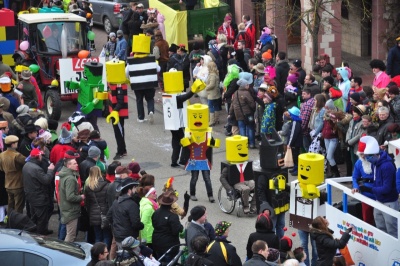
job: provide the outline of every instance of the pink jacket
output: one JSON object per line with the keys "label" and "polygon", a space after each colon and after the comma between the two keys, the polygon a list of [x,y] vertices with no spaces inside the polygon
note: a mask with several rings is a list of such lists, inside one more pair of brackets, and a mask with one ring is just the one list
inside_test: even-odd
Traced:
{"label": "pink jacket", "polygon": [[391,78],[385,72],[381,72],[381,74],[377,77],[376,75],[373,82],[373,86],[377,87],[378,88],[385,88],[389,83]]}

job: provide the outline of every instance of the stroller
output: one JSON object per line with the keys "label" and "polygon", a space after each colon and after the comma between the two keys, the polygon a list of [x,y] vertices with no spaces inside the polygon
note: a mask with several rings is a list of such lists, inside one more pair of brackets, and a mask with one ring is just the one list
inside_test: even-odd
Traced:
{"label": "stroller", "polygon": [[[178,244],[180,245],[175,245],[173,246],[164,253],[158,260],[161,264],[163,266],[183,266],[185,263],[186,259],[188,255],[188,250],[186,244]],[[167,262],[165,261],[165,257],[169,254],[176,250],[176,248],[179,248],[179,252],[177,253],[171,261]],[[179,261],[180,259],[180,263]]]}
{"label": "stroller", "polygon": [[36,224],[25,214],[18,213],[18,212],[11,209],[10,208],[8,215],[7,214],[6,228],[24,230],[22,231],[34,232],[36,229]]}

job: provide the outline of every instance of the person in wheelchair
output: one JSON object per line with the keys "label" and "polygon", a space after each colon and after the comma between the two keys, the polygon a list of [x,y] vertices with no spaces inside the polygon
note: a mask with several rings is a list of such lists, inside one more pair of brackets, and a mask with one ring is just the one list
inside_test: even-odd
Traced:
{"label": "person in wheelchair", "polygon": [[237,196],[235,191],[237,191],[241,194],[243,206],[243,211],[245,214],[256,213],[256,200],[254,196],[249,204],[249,198],[250,194],[255,188],[255,183],[253,179],[253,174],[252,161],[248,161],[248,138],[243,136],[235,135],[235,136],[226,138],[226,156],[227,162],[221,162],[221,172],[220,181],[227,192],[228,200],[235,200]]}

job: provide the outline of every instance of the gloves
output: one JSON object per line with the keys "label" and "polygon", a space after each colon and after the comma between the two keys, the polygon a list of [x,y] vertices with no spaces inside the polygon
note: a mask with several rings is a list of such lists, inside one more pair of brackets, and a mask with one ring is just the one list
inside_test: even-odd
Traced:
{"label": "gloves", "polygon": [[184,203],[183,208],[186,213],[188,212],[189,204],[190,196],[187,192],[187,190],[184,195]]}
{"label": "gloves", "polygon": [[107,116],[106,121],[108,123],[109,123],[111,118],[114,118],[115,122],[114,120],[113,125],[117,125],[119,122],[119,113],[117,111],[113,111]]}
{"label": "gloves", "polygon": [[372,188],[370,187],[368,187],[364,185],[360,186],[359,185],[359,190],[362,192],[368,192],[372,193]]}

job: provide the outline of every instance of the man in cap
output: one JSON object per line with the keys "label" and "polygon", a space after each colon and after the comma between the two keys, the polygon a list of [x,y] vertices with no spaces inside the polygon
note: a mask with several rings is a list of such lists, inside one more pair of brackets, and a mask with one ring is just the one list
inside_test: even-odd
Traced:
{"label": "man in cap", "polygon": [[303,146],[306,151],[308,151],[311,141],[309,125],[310,118],[313,110],[315,101],[314,97],[312,97],[311,89],[307,88],[304,88],[302,92],[302,98],[304,102],[301,106],[300,113],[301,122],[301,126],[303,137]]}
{"label": "man in cap", "polygon": [[86,198],[83,194],[81,195],[80,187],[77,181],[78,175],[78,165],[75,158],[65,158],[64,161],[64,165],[58,175],[60,179],[59,186],[59,205],[61,216],[61,223],[66,225],[66,233],[65,242],[74,242],[76,237],[77,232],[78,218],[80,217],[81,209],[81,202]]}
{"label": "man in cap", "polygon": [[[120,192],[120,196],[113,203],[107,214],[107,218],[113,226],[113,231],[117,246],[120,251],[122,248],[122,242],[126,237],[131,236],[137,238],[139,235],[139,231],[143,229],[144,226],[140,219],[140,215],[139,206],[132,197],[136,192],[136,188],[139,183],[129,178],[126,178],[122,180],[120,187],[115,191]],[[125,173],[125,170],[117,167],[120,173]]]}
{"label": "man in cap", "polygon": [[[366,144],[364,152],[366,160],[372,164],[372,170],[374,174],[374,180],[372,188],[362,182],[359,183],[359,191],[363,192],[372,192],[378,202],[382,203],[384,205],[397,211],[399,210],[398,194],[396,188],[396,170],[392,158],[384,151],[380,151],[377,140],[373,137],[369,136],[365,136],[360,139],[360,141]],[[397,218],[383,212],[378,208],[374,208],[374,216],[376,227],[381,230],[396,238],[398,233],[397,222]]]}
{"label": "man in cap", "polygon": [[96,166],[96,164],[100,156],[101,152],[99,148],[95,146],[91,146],[88,151],[88,155],[86,159],[83,161],[81,163],[79,167],[79,174],[83,184],[84,183],[85,183],[87,178],[89,177],[90,168],[94,166]]}
{"label": "man in cap", "polygon": [[139,14],[139,18],[141,22],[141,24],[143,24],[147,23],[148,17],[147,12],[143,11],[144,9],[144,5],[141,3],[140,2],[137,6],[136,12]]}
{"label": "man in cap", "polygon": [[120,58],[118,59],[126,61],[127,56],[127,52],[128,44],[123,35],[123,31],[122,30],[118,30],[117,33],[117,44],[115,50],[115,57]]}
{"label": "man in cap", "polygon": [[44,235],[51,234],[52,230],[48,230],[49,211],[48,210],[49,202],[53,200],[49,195],[48,191],[51,189],[51,183],[53,180],[53,174],[54,164],[49,165],[46,173],[41,166],[42,156],[43,152],[39,148],[35,148],[30,151],[30,156],[27,161],[22,170],[25,195],[28,202],[29,200],[32,217],[32,221],[37,225],[37,232]]}
{"label": "man in cap", "polygon": [[5,187],[8,194],[8,210],[14,209],[16,212],[23,213],[25,202],[25,197],[23,185],[22,170],[25,163],[25,157],[17,151],[18,144],[19,138],[13,135],[5,137],[5,144],[8,149],[0,154],[0,170],[5,173]]}
{"label": "man in cap", "polygon": [[38,130],[41,128],[33,124],[29,124],[24,127],[24,132],[21,133],[24,135],[24,136],[22,140],[18,149],[19,152],[26,157],[28,157],[29,156],[32,149],[31,145],[33,140],[38,136]]}
{"label": "man in cap", "polygon": [[186,231],[186,238],[185,236],[186,243],[188,247],[189,253],[193,251],[192,247],[190,244],[192,240],[196,237],[201,235],[207,237],[209,240],[209,236],[204,226],[205,222],[206,222],[207,216],[206,210],[204,206],[198,206],[200,205],[193,207],[190,211],[190,215],[189,220],[191,219]]}

